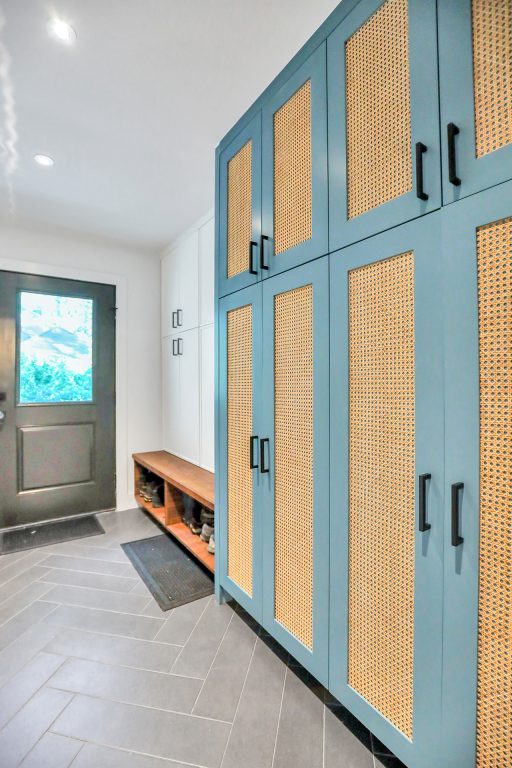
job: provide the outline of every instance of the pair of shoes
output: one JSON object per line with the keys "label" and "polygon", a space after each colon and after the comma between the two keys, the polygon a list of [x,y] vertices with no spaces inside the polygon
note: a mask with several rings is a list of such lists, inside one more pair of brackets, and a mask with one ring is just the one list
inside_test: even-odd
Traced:
{"label": "pair of shoes", "polygon": [[214,525],[214,512],[204,507],[201,510],[201,514],[200,518],[202,525],[206,524],[211,527],[215,526]]}
{"label": "pair of shoes", "polygon": [[187,495],[183,493],[183,504],[184,510],[183,521],[195,535],[199,535],[202,529],[202,525],[200,520],[201,512],[201,507],[199,503]]}
{"label": "pair of shoes", "polygon": [[214,533],[213,530],[209,540],[207,549],[208,553],[213,554],[215,554],[215,542]]}
{"label": "pair of shoes", "polygon": [[212,535],[213,535],[214,531],[214,530],[213,526],[209,525],[208,523],[204,523],[201,531],[200,538],[205,542],[209,542]]}
{"label": "pair of shoes", "polygon": [[139,495],[147,502],[151,502],[152,498],[152,490],[150,487],[149,477],[148,473],[141,470],[139,480]]}
{"label": "pair of shoes", "polygon": [[153,508],[161,508],[164,506],[162,498],[164,492],[164,488],[163,483],[159,483],[155,482],[153,485],[152,495],[151,500]]}

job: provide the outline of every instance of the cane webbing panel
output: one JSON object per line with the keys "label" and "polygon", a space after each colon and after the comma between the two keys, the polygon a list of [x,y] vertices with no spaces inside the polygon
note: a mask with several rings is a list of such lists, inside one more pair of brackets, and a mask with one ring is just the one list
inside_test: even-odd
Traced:
{"label": "cane webbing panel", "polygon": [[275,618],[309,649],[313,648],[313,287],[308,285],[275,297],[275,545]]}
{"label": "cane webbing panel", "polygon": [[349,606],[348,681],[352,687],[408,737],[412,738],[413,710],[414,572],[415,509],[415,361],[414,338],[414,256],[410,252],[351,271],[349,277],[349,416]]}
{"label": "cane webbing panel", "polygon": [[512,0],[472,0],[474,93],[476,150],[477,159],[512,142]]}
{"label": "cane webbing panel", "polygon": [[509,768],[512,764],[512,218],[481,227],[477,232],[480,354],[480,568],[477,744],[477,768]]}
{"label": "cane webbing panel", "polygon": [[228,576],[247,593],[252,597],[252,535],[253,531],[252,510],[252,472],[250,468],[250,437],[252,433],[252,306],[248,305],[229,312],[227,318],[227,350],[228,462],[227,480],[228,488]]}
{"label": "cane webbing panel", "polygon": [[227,276],[229,278],[250,269],[250,243],[252,236],[252,142],[250,139],[228,162],[227,231]]}
{"label": "cane webbing panel", "polygon": [[348,219],[353,218],[411,191],[412,187],[411,132],[408,33],[408,0],[388,0],[347,40],[345,49],[346,69],[347,191]]}
{"label": "cane webbing panel", "polygon": [[310,239],[312,235],[312,147],[311,82],[307,81],[274,115],[274,251],[276,255]]}

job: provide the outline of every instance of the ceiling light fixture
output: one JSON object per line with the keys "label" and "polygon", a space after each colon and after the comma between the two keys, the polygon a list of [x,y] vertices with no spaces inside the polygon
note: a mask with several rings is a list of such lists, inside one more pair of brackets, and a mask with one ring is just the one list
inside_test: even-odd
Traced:
{"label": "ceiling light fixture", "polygon": [[54,159],[48,155],[40,154],[34,154],[34,161],[41,166],[46,167],[50,167],[54,165]]}
{"label": "ceiling light fixture", "polygon": [[76,41],[77,35],[73,27],[67,22],[57,17],[51,17],[48,22],[48,28],[51,35],[56,39],[63,43],[70,45]]}

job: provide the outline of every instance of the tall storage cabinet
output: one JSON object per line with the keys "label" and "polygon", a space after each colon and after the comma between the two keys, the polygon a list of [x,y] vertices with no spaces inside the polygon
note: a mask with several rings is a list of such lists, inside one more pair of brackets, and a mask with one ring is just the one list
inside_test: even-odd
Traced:
{"label": "tall storage cabinet", "polygon": [[[217,595],[230,594],[410,768],[511,768],[512,759],[512,0],[345,0],[220,144],[217,154],[217,244],[216,259],[218,556]],[[251,140],[252,166],[239,174]],[[234,252],[239,253],[238,271],[229,276]]]}

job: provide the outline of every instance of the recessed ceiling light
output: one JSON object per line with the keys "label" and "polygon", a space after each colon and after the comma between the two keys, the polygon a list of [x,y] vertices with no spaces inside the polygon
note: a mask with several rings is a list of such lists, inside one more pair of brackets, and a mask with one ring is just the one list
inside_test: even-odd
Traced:
{"label": "recessed ceiling light", "polygon": [[53,166],[54,162],[53,158],[47,155],[41,154],[34,154],[34,161],[41,166],[48,167]]}
{"label": "recessed ceiling light", "polygon": [[51,35],[56,39],[66,44],[71,45],[76,41],[77,35],[73,27],[67,22],[57,17],[51,17],[48,22],[48,28]]}

